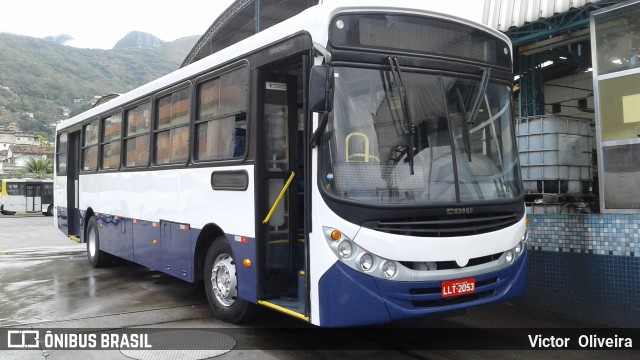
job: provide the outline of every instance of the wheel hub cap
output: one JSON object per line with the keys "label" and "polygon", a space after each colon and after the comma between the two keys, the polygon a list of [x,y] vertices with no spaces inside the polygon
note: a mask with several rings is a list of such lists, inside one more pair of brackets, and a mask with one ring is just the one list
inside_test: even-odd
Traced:
{"label": "wheel hub cap", "polygon": [[237,298],[237,283],[235,263],[231,257],[227,254],[220,254],[216,259],[212,270],[211,281],[214,294],[219,303],[224,306],[230,306],[234,304]]}

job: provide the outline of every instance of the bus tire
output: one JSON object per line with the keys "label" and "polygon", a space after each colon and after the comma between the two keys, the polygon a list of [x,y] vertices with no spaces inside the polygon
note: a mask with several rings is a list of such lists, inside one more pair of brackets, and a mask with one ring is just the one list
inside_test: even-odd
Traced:
{"label": "bus tire", "polygon": [[104,267],[111,264],[113,257],[112,255],[100,250],[100,246],[99,233],[96,218],[92,216],[88,221],[87,224],[86,236],[87,252],[88,259],[93,268],[99,268]]}
{"label": "bus tire", "polygon": [[53,216],[53,206],[51,203],[48,207],[46,212],[43,212],[43,215],[48,216]]}
{"label": "bus tire", "polygon": [[223,321],[230,323],[240,323],[248,321],[252,318],[255,311],[255,305],[238,297],[238,282],[236,270],[236,262],[234,258],[229,244],[225,236],[219,236],[209,248],[206,256],[204,272],[204,285],[208,301],[215,317]]}

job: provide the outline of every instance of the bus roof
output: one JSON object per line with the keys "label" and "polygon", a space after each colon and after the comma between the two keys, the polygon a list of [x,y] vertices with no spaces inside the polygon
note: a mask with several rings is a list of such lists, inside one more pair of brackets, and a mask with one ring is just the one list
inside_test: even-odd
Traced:
{"label": "bus roof", "polygon": [[10,178],[12,179],[0,179],[0,182],[13,183],[35,182],[53,182],[53,180],[51,179],[44,179],[28,178],[24,178],[16,179]]}

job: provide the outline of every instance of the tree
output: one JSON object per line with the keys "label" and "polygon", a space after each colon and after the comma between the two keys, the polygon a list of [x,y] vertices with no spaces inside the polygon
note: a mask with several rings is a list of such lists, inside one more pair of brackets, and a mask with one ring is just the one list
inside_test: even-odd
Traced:
{"label": "tree", "polygon": [[50,144],[50,142],[46,135],[47,134],[39,133],[38,133],[34,136],[39,139],[42,146],[49,146]]}
{"label": "tree", "polygon": [[26,172],[29,177],[40,178],[44,178],[49,176],[53,174],[53,163],[50,158],[40,159],[29,158],[26,163]]}

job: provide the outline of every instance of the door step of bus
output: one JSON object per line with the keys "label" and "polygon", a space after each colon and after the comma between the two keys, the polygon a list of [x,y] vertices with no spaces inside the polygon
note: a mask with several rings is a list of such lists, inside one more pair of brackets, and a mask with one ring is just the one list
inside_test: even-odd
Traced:
{"label": "door step of bus", "polygon": [[72,242],[73,241],[80,244],[81,240],[78,236],[74,235],[70,235],[69,238]]}
{"label": "door step of bus", "polygon": [[271,299],[267,301],[263,300],[259,300],[258,304],[262,305],[281,312],[294,317],[309,322],[309,317],[304,315],[304,303],[298,299],[292,298],[287,298],[285,299]]}

